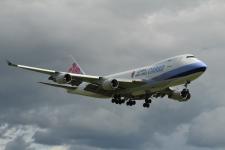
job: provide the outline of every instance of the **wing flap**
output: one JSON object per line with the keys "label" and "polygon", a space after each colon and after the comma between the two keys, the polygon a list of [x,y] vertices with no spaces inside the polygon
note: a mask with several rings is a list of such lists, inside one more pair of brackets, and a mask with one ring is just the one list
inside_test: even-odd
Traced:
{"label": "wing flap", "polygon": [[63,85],[50,83],[42,82],[38,82],[38,83],[50,86],[62,88],[69,90],[73,90],[77,89],[77,86],[75,86]]}

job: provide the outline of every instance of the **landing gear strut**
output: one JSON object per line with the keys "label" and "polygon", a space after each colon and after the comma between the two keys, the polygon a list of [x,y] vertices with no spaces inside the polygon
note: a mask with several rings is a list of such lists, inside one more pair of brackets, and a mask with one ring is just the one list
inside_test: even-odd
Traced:
{"label": "landing gear strut", "polygon": [[184,85],[187,90],[188,85],[192,82],[188,81],[186,81],[185,85]]}

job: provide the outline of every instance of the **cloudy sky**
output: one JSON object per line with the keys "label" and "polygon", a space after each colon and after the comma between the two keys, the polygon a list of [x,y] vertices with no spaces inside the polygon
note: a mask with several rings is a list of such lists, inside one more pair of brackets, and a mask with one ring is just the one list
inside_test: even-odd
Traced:
{"label": "cloudy sky", "polygon": [[[84,0],[0,0],[0,97],[0,149],[7,150],[112,150],[138,149],[143,150],[172,150],[176,149],[191,150],[223,150],[225,146],[225,117],[225,105],[224,80],[225,72],[224,68],[225,44],[225,0],[219,0]],[[142,109],[142,102],[133,107],[119,106],[111,104],[109,100],[101,100],[69,94],[60,89],[39,85],[37,81],[47,81],[47,76],[35,73],[10,68],[5,64],[5,60],[9,59],[21,64],[50,68],[62,71],[66,70],[71,62],[68,56],[73,55],[88,74],[99,75],[105,75],[151,64],[158,60],[185,53],[192,53],[207,63],[209,69],[203,76],[191,84],[192,99],[184,104],[167,99],[155,100],[150,109]]]}

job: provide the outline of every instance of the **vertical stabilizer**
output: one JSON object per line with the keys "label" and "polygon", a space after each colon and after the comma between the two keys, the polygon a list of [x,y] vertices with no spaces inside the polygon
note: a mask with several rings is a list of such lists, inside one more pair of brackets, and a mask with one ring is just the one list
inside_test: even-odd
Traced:
{"label": "vertical stabilizer", "polygon": [[83,70],[74,58],[75,57],[71,56],[73,60],[73,64],[69,67],[68,72],[76,74],[85,74],[85,72]]}

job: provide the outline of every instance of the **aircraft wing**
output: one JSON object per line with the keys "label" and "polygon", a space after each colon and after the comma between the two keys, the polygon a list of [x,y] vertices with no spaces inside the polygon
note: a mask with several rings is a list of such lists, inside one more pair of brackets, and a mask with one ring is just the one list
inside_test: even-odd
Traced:
{"label": "aircraft wing", "polygon": [[[23,69],[32,71],[45,74],[52,76],[59,74],[69,74],[71,76],[73,80],[77,80],[90,83],[92,84],[99,85],[97,86],[101,85],[102,81],[106,80],[108,79],[100,76],[96,76],[80,74],[71,73],[65,72],[61,72],[53,70],[46,69],[34,67],[28,66],[23,65],[15,64],[9,61],[7,61],[8,65],[14,67],[21,68]],[[119,88],[121,89],[130,88],[138,86],[145,84],[143,80],[137,79],[132,80],[128,79],[116,79],[119,83]],[[54,86],[49,84],[51,83],[43,83],[41,84],[46,84],[52,86]]]}
{"label": "aircraft wing", "polygon": [[[10,66],[20,68],[27,70],[33,71],[36,72],[45,74],[50,75],[55,75],[60,73],[64,73],[65,72],[60,72],[53,70],[46,69],[34,67],[28,66],[23,65],[15,64],[9,61],[7,61],[7,64]],[[67,73],[69,74],[74,78],[81,79],[86,82],[92,82],[97,80],[98,79],[100,78],[97,76],[85,75],[81,74]]]}
{"label": "aircraft wing", "polygon": [[23,69],[32,71],[41,73],[45,74],[52,75],[56,73],[56,71],[52,70],[39,68],[33,67],[22,65],[15,64],[7,60],[8,65],[14,67],[22,68]]}

